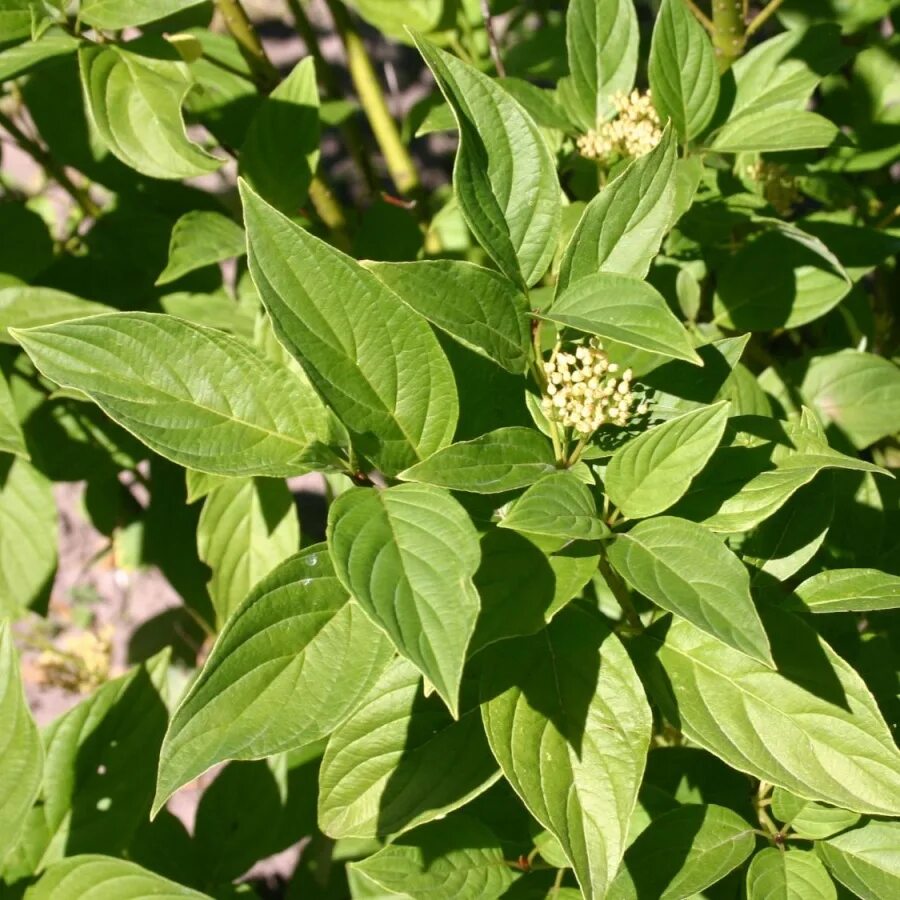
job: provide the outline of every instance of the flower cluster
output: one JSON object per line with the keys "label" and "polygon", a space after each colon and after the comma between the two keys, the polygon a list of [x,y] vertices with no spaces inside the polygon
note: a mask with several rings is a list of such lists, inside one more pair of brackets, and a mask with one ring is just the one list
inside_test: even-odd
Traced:
{"label": "flower cluster", "polygon": [[85,631],[65,636],[58,647],[42,651],[37,660],[37,665],[40,670],[43,683],[76,693],[90,693],[106,681],[110,672],[111,645],[113,633],[113,627],[107,624],[97,633]]}
{"label": "flower cluster", "polygon": [[760,159],[746,167],[746,173],[749,178],[760,185],[767,202],[781,215],[788,215],[801,198],[797,186],[797,180],[784,165],[770,162]]}
{"label": "flower cluster", "polygon": [[636,159],[645,155],[656,147],[662,136],[660,120],[652,101],[650,91],[643,94],[636,90],[628,94],[621,92],[614,94],[611,99],[617,113],[617,117],[600,125],[578,139],[577,148],[581,155],[608,165],[620,158]]}
{"label": "flower cluster", "polygon": [[[628,369],[618,375],[618,364],[610,362],[601,342],[592,338],[588,344],[578,345],[573,353],[562,351],[558,344],[549,361],[544,363],[547,385],[542,405],[546,415],[566,428],[572,428],[581,436],[588,436],[606,423],[625,427],[633,414],[632,371]],[[640,414],[646,413],[646,408],[642,405],[636,410]]]}

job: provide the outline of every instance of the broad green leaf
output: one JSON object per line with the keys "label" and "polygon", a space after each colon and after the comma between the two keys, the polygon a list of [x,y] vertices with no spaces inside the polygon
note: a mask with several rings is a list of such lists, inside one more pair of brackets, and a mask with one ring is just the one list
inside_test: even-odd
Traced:
{"label": "broad green leaf", "polygon": [[900,368],[892,362],[877,355],[856,350],[849,349],[811,358],[800,386],[800,392],[806,403],[813,407],[825,423],[834,423],[858,449],[862,449],[883,438],[900,431]]}
{"label": "broad green leaf", "polygon": [[509,280],[490,270],[465,262],[450,260],[431,260],[405,263],[366,263],[367,267],[405,302],[420,314],[464,345],[497,363],[508,371],[519,374],[526,370],[531,343],[527,299]]}
{"label": "broad green leaf", "polygon": [[750,578],[744,566],[719,538],[701,526],[683,519],[662,516],[638,523],[631,531],[618,535],[608,550],[610,562],[631,587],[662,607],[690,621],[697,627],[739,651],[766,665],[773,665],[768,639],[750,594]]}
{"label": "broad green leaf", "polygon": [[62,900],[66,898],[81,898],[93,900],[146,900],[151,897],[155,900],[211,900],[207,895],[178,884],[127,860],[92,854],[83,854],[62,860],[49,867],[38,880],[25,891],[23,900]]}
{"label": "broad green leaf", "polygon": [[755,850],[754,828],[730,809],[715,805],[684,805],[655,818],[628,849],[621,868],[607,895],[608,900],[635,900],[652,897],[658,900],[679,900],[697,895],[720,880],[745,860]]}
{"label": "broad green leaf", "polygon": [[4,759],[0,772],[0,867],[15,842],[40,788],[43,766],[43,747],[24,694],[19,661],[8,620],[2,619],[0,623],[0,721],[4,722],[0,736],[0,758]]}
{"label": "broad green leaf", "polygon": [[547,311],[541,313],[540,317],[570,328],[633,347],[672,358],[682,359],[702,365],[702,361],[692,346],[685,329],[669,309],[662,295],[649,284],[634,277],[604,272],[581,278],[564,291]]}
{"label": "broad green leaf", "polygon": [[80,20],[99,29],[110,30],[117,30],[133,26],[143,25],[163,18],[187,8],[197,5],[204,0],[81,0],[79,11]]}
{"label": "broad green leaf", "polygon": [[243,228],[223,214],[207,211],[195,210],[184,214],[175,222],[170,239],[168,261],[166,267],[156,280],[157,285],[168,284],[197,269],[243,255],[246,251]]}
{"label": "broad green leaf", "polygon": [[572,540],[598,540],[609,535],[609,530],[599,517],[595,501],[588,487],[584,484],[570,471],[566,470],[547,475],[528,489],[516,502],[510,511],[499,523],[500,527],[522,532]]}
{"label": "broad green leaf", "polygon": [[731,408],[730,402],[724,402],[690,412],[650,429],[616,450],[608,466],[604,480],[607,494],[626,517],[644,518],[664,511],[684,495],[693,479],[706,465],[721,440]]}
{"label": "broad green leaf", "polygon": [[457,421],[458,403],[452,371],[429,325],[361,265],[295,225],[242,184],[251,273],[280,340],[299,361],[318,390],[350,430],[357,448],[386,474],[393,475],[451,442]]}
{"label": "broad green leaf", "polygon": [[256,586],[227,621],[199,675],[173,715],[161,753],[155,812],[176,789],[225,759],[258,759],[313,743],[327,736],[356,709],[389,661],[393,651],[389,643],[347,595],[335,575],[325,544],[316,544],[287,560]]}
{"label": "broad green leaf", "polygon": [[12,457],[0,457],[0,617],[17,619],[26,607],[48,597],[57,562],[57,513],[51,482],[25,459]]}
{"label": "broad green leaf", "polygon": [[[50,34],[36,41],[28,41],[0,52],[0,82],[8,81],[28,73],[46,61],[73,54],[81,43],[77,38],[66,34]],[[0,42],[4,39],[0,32]]]}
{"label": "broad green leaf", "polygon": [[300,548],[300,530],[292,494],[283,480],[258,478],[230,478],[211,492],[205,501],[197,527],[198,552],[200,557],[212,570],[209,591],[220,625],[224,623],[254,586],[280,563]]}
{"label": "broad green leaf", "polygon": [[187,503],[191,504],[206,496],[215,488],[227,481],[227,476],[222,476],[186,469],[185,471],[186,497]]}
{"label": "broad green leaf", "polygon": [[812,612],[819,613],[850,611],[870,611],[900,608],[900,577],[875,569],[852,568],[824,571],[812,576],[793,590]]}
{"label": "broad green leaf", "polygon": [[372,620],[387,633],[400,653],[409,659],[432,683],[455,715],[458,711],[459,689],[466,652],[478,616],[479,600],[472,578],[481,559],[477,533],[466,511],[448,492],[432,486],[405,484],[383,490],[359,489],[339,496],[329,509],[328,541],[338,577]]}
{"label": "broad green leaf", "polygon": [[6,43],[26,38],[31,34],[32,12],[33,0],[0,0],[0,42]]}
{"label": "broad green leaf", "polygon": [[557,469],[551,445],[545,437],[533,429],[522,427],[509,427],[496,430],[469,441],[452,444],[420,463],[400,473],[399,477],[404,480],[437,485],[448,489],[487,494],[504,492],[533,484]]}
{"label": "broad green leaf", "polygon": [[102,143],[124,163],[144,175],[157,178],[180,179],[201,175],[220,168],[222,160],[208,153],[187,137],[181,110],[182,104],[192,85],[189,71],[184,63],[140,55],[115,45],[95,45],[78,51],[85,105],[91,122]]}
{"label": "broad green leaf", "polygon": [[384,33],[397,40],[409,42],[408,29],[416,29],[427,33],[439,28],[446,12],[447,0],[407,0],[400,6],[393,0],[349,0],[349,5],[356,9],[362,18]]}
{"label": "broad green leaf", "polygon": [[514,871],[506,862],[500,841],[486,825],[463,813],[424,826],[392,843],[365,859],[351,864],[351,868],[363,874],[391,894],[402,894],[430,900],[454,900],[459,897],[477,897],[484,900],[494,900],[504,895],[515,879]]}
{"label": "broad green leaf", "polygon": [[775,788],[772,796],[771,809],[774,815],[780,822],[790,825],[792,831],[802,837],[815,840],[827,838],[856,824],[860,819],[860,814],[798,797],[781,788]]}
{"label": "broad green leaf", "polygon": [[0,452],[15,454],[27,460],[29,456],[22,431],[18,419],[18,414],[14,404],[6,377],[0,372]]}
{"label": "broad green leaf", "polygon": [[14,333],[42,373],[55,382],[88,394],[108,415],[158,453],[184,466],[216,474],[290,476],[327,464],[330,454],[327,448],[342,443],[340,431],[319,398],[300,376],[261,355],[245,342],[221,332],[166,315],[146,313],[117,313]]}
{"label": "broad green leaf", "polygon": [[777,671],[725,645],[685,620],[674,619],[658,652],[676,702],[681,731],[692,741],[721,758],[732,767],[803,797],[863,813],[897,815],[900,811],[900,754],[873,698],[860,676],[800,619],[773,609],[765,615]]}
{"label": "broad green leaf", "polygon": [[308,188],[318,166],[319,154],[319,101],[313,56],[308,56],[297,64],[293,70],[261,104],[250,124],[239,157],[239,173],[255,191],[269,203],[288,215],[297,215],[306,199]]}
{"label": "broad green leaf", "polygon": [[681,141],[688,141],[701,134],[710,121],[717,105],[719,94],[719,79],[716,55],[709,37],[702,26],[682,0],[663,0],[653,30],[648,71],[654,104],[662,117],[672,119]]}
{"label": "broad green leaf", "polygon": [[554,159],[537,125],[519,103],[490,77],[415,35],[417,46],[455,114],[460,136],[452,180],[461,211],[474,236],[511,281],[529,286],[537,282],[547,271],[555,251],[561,213],[561,195]]}
{"label": "broad green leaf", "polygon": [[863,900],[883,900],[897,895],[900,890],[900,822],[876,821],[816,843],[816,849],[835,878]]}
{"label": "broad green leaf", "polygon": [[746,888],[748,900],[771,900],[775,898],[786,898],[790,900],[837,900],[837,891],[824,866],[811,850],[787,849],[767,847],[755,855],[747,871]]}
{"label": "broad green leaf", "polygon": [[621,861],[650,741],[651,716],[641,685],[624,648],[596,613],[570,606],[559,613],[543,632],[497,645],[482,679],[482,714],[490,745],[507,779],[537,820],[557,838],[575,871],[585,898],[604,897]]}
{"label": "broad green leaf", "polygon": [[558,87],[560,99],[574,122],[584,132],[594,129],[613,111],[611,96],[617,93],[628,93],[633,87],[638,64],[639,34],[638,22],[633,0],[571,0],[566,11],[566,36],[569,76],[561,80]]}
{"label": "broad green leaf", "polygon": [[723,153],[791,151],[829,147],[840,134],[839,129],[829,120],[818,114],[801,110],[792,110],[788,115],[782,109],[765,109],[728,122],[716,132],[710,144],[710,149]]}
{"label": "broad green leaf", "polygon": [[337,729],[330,738],[320,770],[319,789],[319,824],[325,833],[335,838],[390,836],[441,817],[464,804],[488,788],[500,775],[488,747],[477,707],[464,712],[455,721],[436,695],[425,698],[420,672],[406,660],[398,658],[389,665],[355,714]]}
{"label": "broad green leaf", "polygon": [[676,164],[676,142],[672,128],[667,128],[658,146],[648,154],[631,163],[624,172],[602,189],[588,204],[566,248],[560,267],[556,291],[557,298],[571,285],[580,279],[603,271],[644,278],[672,222],[675,198],[673,175]]}
{"label": "broad green leaf", "polygon": [[54,324],[76,318],[112,312],[111,308],[103,304],[85,300],[55,289],[22,285],[10,287],[0,290],[0,343],[16,344],[16,340],[8,332],[8,328],[28,328]]}

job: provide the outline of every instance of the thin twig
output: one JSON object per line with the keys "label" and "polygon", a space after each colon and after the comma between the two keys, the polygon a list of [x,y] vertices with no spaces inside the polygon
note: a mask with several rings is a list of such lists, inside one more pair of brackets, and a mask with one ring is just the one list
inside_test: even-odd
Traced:
{"label": "thin twig", "polygon": [[481,9],[486,33],[488,40],[491,56],[497,73],[501,78],[506,76],[505,67],[501,58],[499,50],[499,45],[494,30],[492,17],[489,6],[489,0],[481,0]]}
{"label": "thin twig", "polygon": [[768,4],[752,21],[748,26],[746,32],[746,37],[750,37],[763,26],[768,19],[775,13],[782,4],[784,0],[771,0]]}
{"label": "thin twig", "polygon": [[690,10],[707,31],[711,34],[715,31],[714,25],[712,21],[696,4],[693,0],[684,0]]}

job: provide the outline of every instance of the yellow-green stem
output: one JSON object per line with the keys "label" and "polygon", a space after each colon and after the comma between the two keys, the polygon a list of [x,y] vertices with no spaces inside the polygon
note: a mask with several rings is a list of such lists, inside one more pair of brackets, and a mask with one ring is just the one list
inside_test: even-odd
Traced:
{"label": "yellow-green stem", "polygon": [[770,0],[766,7],[756,16],[747,28],[746,35],[748,38],[759,30],[765,23],[778,9],[782,4],[784,0]]}
{"label": "yellow-green stem", "polygon": [[308,191],[309,198],[319,217],[332,233],[334,244],[340,249],[348,253],[351,248],[351,243],[347,229],[347,222],[342,208],[331,191],[321,177],[317,175],[311,180]]}
{"label": "yellow-green stem", "polygon": [[743,13],[743,0],[712,0],[712,17],[713,29],[712,36],[718,59],[720,71],[726,71],[743,52],[746,41],[746,24]]}
{"label": "yellow-green stem", "polygon": [[268,56],[247,14],[239,0],[216,0],[217,6],[223,17],[227,28],[237,43],[241,53],[253,73],[254,79],[261,90],[266,93],[272,90],[280,81],[280,75]]}

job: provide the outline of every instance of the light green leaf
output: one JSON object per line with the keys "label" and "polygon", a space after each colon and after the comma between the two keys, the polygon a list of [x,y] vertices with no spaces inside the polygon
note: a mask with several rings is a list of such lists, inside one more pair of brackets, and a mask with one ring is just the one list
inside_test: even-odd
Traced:
{"label": "light green leaf", "polygon": [[205,502],[197,526],[198,554],[212,571],[208,589],[220,624],[225,622],[253,587],[279,564],[300,548],[300,530],[292,494],[283,480],[256,478],[230,478],[211,492]]}
{"label": "light green leaf", "polygon": [[747,872],[746,887],[748,900],[824,900],[837,900],[837,891],[824,866],[811,850],[790,849],[786,851],[780,848],[767,847],[755,855]]}
{"label": "light green leaf", "polygon": [[185,469],[185,473],[186,491],[187,495],[186,500],[189,505],[206,496],[215,488],[221,485],[227,481],[227,476],[214,475],[189,469]]}
{"label": "light green leaf", "polygon": [[782,109],[768,109],[743,116],[727,123],[716,132],[710,144],[711,149],[723,153],[792,151],[828,147],[840,134],[839,128],[819,114],[795,109],[787,116]]}
{"label": "light green leaf", "polygon": [[[49,34],[36,41],[29,41],[9,48],[0,53],[0,82],[8,81],[28,73],[46,61],[73,54],[81,42],[76,38],[66,34]],[[0,32],[0,41],[5,38]]]}
{"label": "light green leaf", "polygon": [[480,561],[479,537],[466,511],[448,492],[431,486],[407,484],[380,490],[351,490],[337,498],[329,509],[328,540],[338,577],[374,622],[386,632],[402,655],[410,659],[429,680],[456,716],[463,665],[479,610],[478,595],[472,579]]}
{"label": "light green leaf", "polygon": [[292,71],[261,104],[250,124],[239,157],[239,173],[262,198],[287,215],[297,215],[306,199],[309,185],[317,169],[319,157],[319,100],[313,56],[307,56],[298,63]]}
{"label": "light green leaf", "polygon": [[19,667],[19,658],[14,645],[9,621],[0,619],[0,721],[4,722],[0,736],[0,758],[4,759],[0,772],[0,867],[9,850],[13,847],[24,824],[26,816],[38,794],[43,772],[43,747],[25,697]]}
{"label": "light green leaf", "polygon": [[155,900],[210,900],[209,896],[178,884],[127,860],[92,854],[74,856],[60,861],[47,869],[37,882],[25,891],[24,900],[62,900],[66,898],[89,898],[93,900],[146,900],[151,897]]}
{"label": "light green leaf", "polygon": [[252,590],[224,626],[203,668],[174,713],[162,748],[154,812],[159,810],[171,793],[215,764],[230,759],[258,759],[310,744],[327,736],[357,708],[393,655],[390,643],[349,598],[336,577],[325,544],[312,545],[280,565]]}
{"label": "light green leaf", "polygon": [[667,128],[660,143],[648,154],[631,163],[624,172],[602,189],[588,204],[569,242],[560,265],[556,293],[557,298],[571,285],[580,279],[604,271],[643,278],[647,273],[664,237],[671,225],[675,199],[674,174],[676,163],[676,142],[672,128]]}
{"label": "light green leaf", "polygon": [[8,328],[28,328],[54,324],[76,318],[112,312],[112,308],[102,304],[85,300],[55,289],[22,285],[4,288],[0,292],[0,343],[16,344],[16,340],[8,332]]}
{"label": "light green leaf", "polygon": [[492,271],[466,262],[451,260],[429,260],[403,263],[379,262],[365,264],[382,282],[417,312],[467,347],[496,362],[505,369],[516,374],[524,372],[527,366],[531,340],[527,299],[508,279]]}
{"label": "light green leaf", "polygon": [[437,696],[425,697],[420,672],[406,660],[397,658],[384,672],[358,711],[334,732],[329,741],[319,774],[319,824],[325,833],[335,838],[391,836],[438,818],[468,802],[495,782],[500,775],[486,742],[477,706],[463,713],[458,720],[453,720]]}
{"label": "light green leaf", "polygon": [[873,698],[860,676],[800,619],[773,609],[765,615],[777,672],[717,640],[685,620],[674,619],[658,652],[677,705],[677,719],[685,736],[735,768],[804,797],[863,813],[898,815],[900,811],[900,754]]}
{"label": "light green leaf", "polygon": [[495,900],[503,895],[515,879],[513,871],[506,861],[500,841],[492,831],[478,820],[464,814],[456,814],[447,819],[428,824],[392,843],[370,856],[349,866],[393,894],[404,894],[424,900],[453,900],[460,897],[477,897],[481,900]]}
{"label": "light green leaf", "polygon": [[692,346],[685,329],[669,309],[662,295],[649,284],[631,276],[607,273],[599,273],[578,280],[563,292],[550,309],[542,313],[540,317],[580,331],[671,358],[683,359],[702,366],[702,361]]}
{"label": "light green leaf", "polygon": [[395,0],[349,0],[349,4],[359,12],[360,16],[380,31],[395,39],[409,43],[408,28],[428,32],[438,29],[446,12],[446,0],[405,0],[401,7]]}
{"label": "light green leaf", "polygon": [[57,513],[51,482],[24,458],[0,457],[0,617],[16,619],[26,607],[48,596],[57,561]]}
{"label": "light green leaf", "polygon": [[18,414],[14,404],[6,377],[0,372],[0,452],[15,454],[26,460],[30,458],[25,444],[24,437],[18,419]]}
{"label": "light green leaf", "polygon": [[112,418],[160,454],[184,466],[217,474],[290,476],[327,464],[332,455],[327,448],[342,443],[340,430],[316,394],[300,376],[263,356],[243,341],[221,332],[166,315],[146,313],[117,313],[14,333],[44,375],[61,385],[85,392]]}
{"label": "light green leaf", "polygon": [[588,487],[584,484],[570,471],[566,470],[547,475],[528,489],[516,502],[500,523],[500,527],[527,533],[572,540],[598,540],[609,535],[609,530],[599,517],[594,499]]}
{"label": "light green leaf", "polygon": [[706,465],[722,438],[731,408],[730,403],[724,402],[690,412],[648,430],[615,451],[605,474],[606,493],[626,517],[644,518],[664,511],[684,495],[693,479]]}
{"label": "light green leaf", "polygon": [[531,485],[556,469],[552,446],[544,436],[534,429],[522,427],[509,427],[496,430],[469,441],[452,444],[423,461],[400,473],[399,477],[404,480],[436,485],[450,489],[484,494],[499,493]]}
{"label": "light green leaf", "polygon": [[156,280],[157,285],[167,284],[197,269],[243,255],[246,251],[244,232],[239,225],[223,214],[207,211],[195,210],[184,214],[176,221],[171,234],[167,266]]}
{"label": "light green leaf", "polygon": [[900,822],[868,821],[861,827],[817,843],[815,848],[835,878],[863,900],[884,900],[897,895],[900,890]]}
{"label": "light green leaf", "polygon": [[792,831],[802,837],[815,840],[827,838],[856,824],[860,819],[860,814],[798,797],[779,787],[773,790],[771,808],[777,820],[791,827]]}
{"label": "light green leaf", "polygon": [[203,2],[203,0],[81,0],[79,11],[79,19],[96,28],[115,31],[132,26],[143,25],[163,18]]}
{"label": "light green leaf", "polygon": [[491,657],[482,682],[482,713],[490,745],[506,777],[536,819],[558,839],[575,872],[586,899],[604,897],[620,863],[645,764],[651,729],[651,715],[639,680],[623,646],[596,613],[568,606],[538,635],[502,642]]}
{"label": "light green leaf", "polygon": [[638,20],[632,0],[571,0],[566,13],[566,43],[570,75],[560,81],[557,89],[562,102],[575,124],[584,132],[596,128],[612,111],[611,95],[622,92],[627,93],[632,89],[637,69],[639,44]]}
{"label": "light green leaf", "polygon": [[428,324],[373,275],[356,262],[292,223],[242,184],[251,273],[280,340],[299,361],[318,390],[350,430],[357,448],[386,474],[393,475],[450,443],[458,418],[458,402],[452,370]]}
{"label": "light green leaf", "polygon": [[181,110],[182,103],[192,86],[189,71],[184,63],[139,55],[116,45],[94,45],[79,50],[78,54],[86,109],[97,134],[107,148],[124,163],[142,174],[155,178],[181,179],[205,174],[220,167],[222,160],[209,154],[187,137]]}
{"label": "light green leaf", "polygon": [[652,897],[656,900],[680,900],[698,895],[721,879],[745,860],[755,850],[754,828],[730,809],[715,805],[685,805],[665,813],[652,821],[627,850],[623,864],[607,896],[608,900],[635,900]]}
{"label": "light green leaf", "polygon": [[416,44],[455,114],[460,135],[453,180],[461,212],[476,238],[510,280],[530,287],[544,275],[554,255],[561,214],[561,195],[554,159],[537,125],[517,101],[499,85],[478,70],[414,35]]}
{"label": "light green leaf", "polygon": [[683,519],[663,516],[638,523],[631,531],[618,535],[608,550],[610,562],[631,587],[662,607],[690,621],[697,627],[741,652],[769,666],[774,665],[768,639],[751,597],[749,575],[741,562],[721,541],[702,526]]}
{"label": "light green leaf", "polygon": [[819,613],[850,611],[870,611],[900,608],[900,577],[875,569],[852,568],[824,571],[812,576],[793,590],[812,612]]}
{"label": "light green leaf", "polygon": [[0,0],[0,40],[5,43],[26,38],[31,34],[32,12],[33,0]]}
{"label": "light green leaf", "polygon": [[719,95],[719,79],[716,55],[709,37],[702,26],[682,0],[663,0],[653,30],[648,71],[654,104],[662,117],[672,120],[682,141],[688,141],[701,134],[710,121],[715,111]]}

